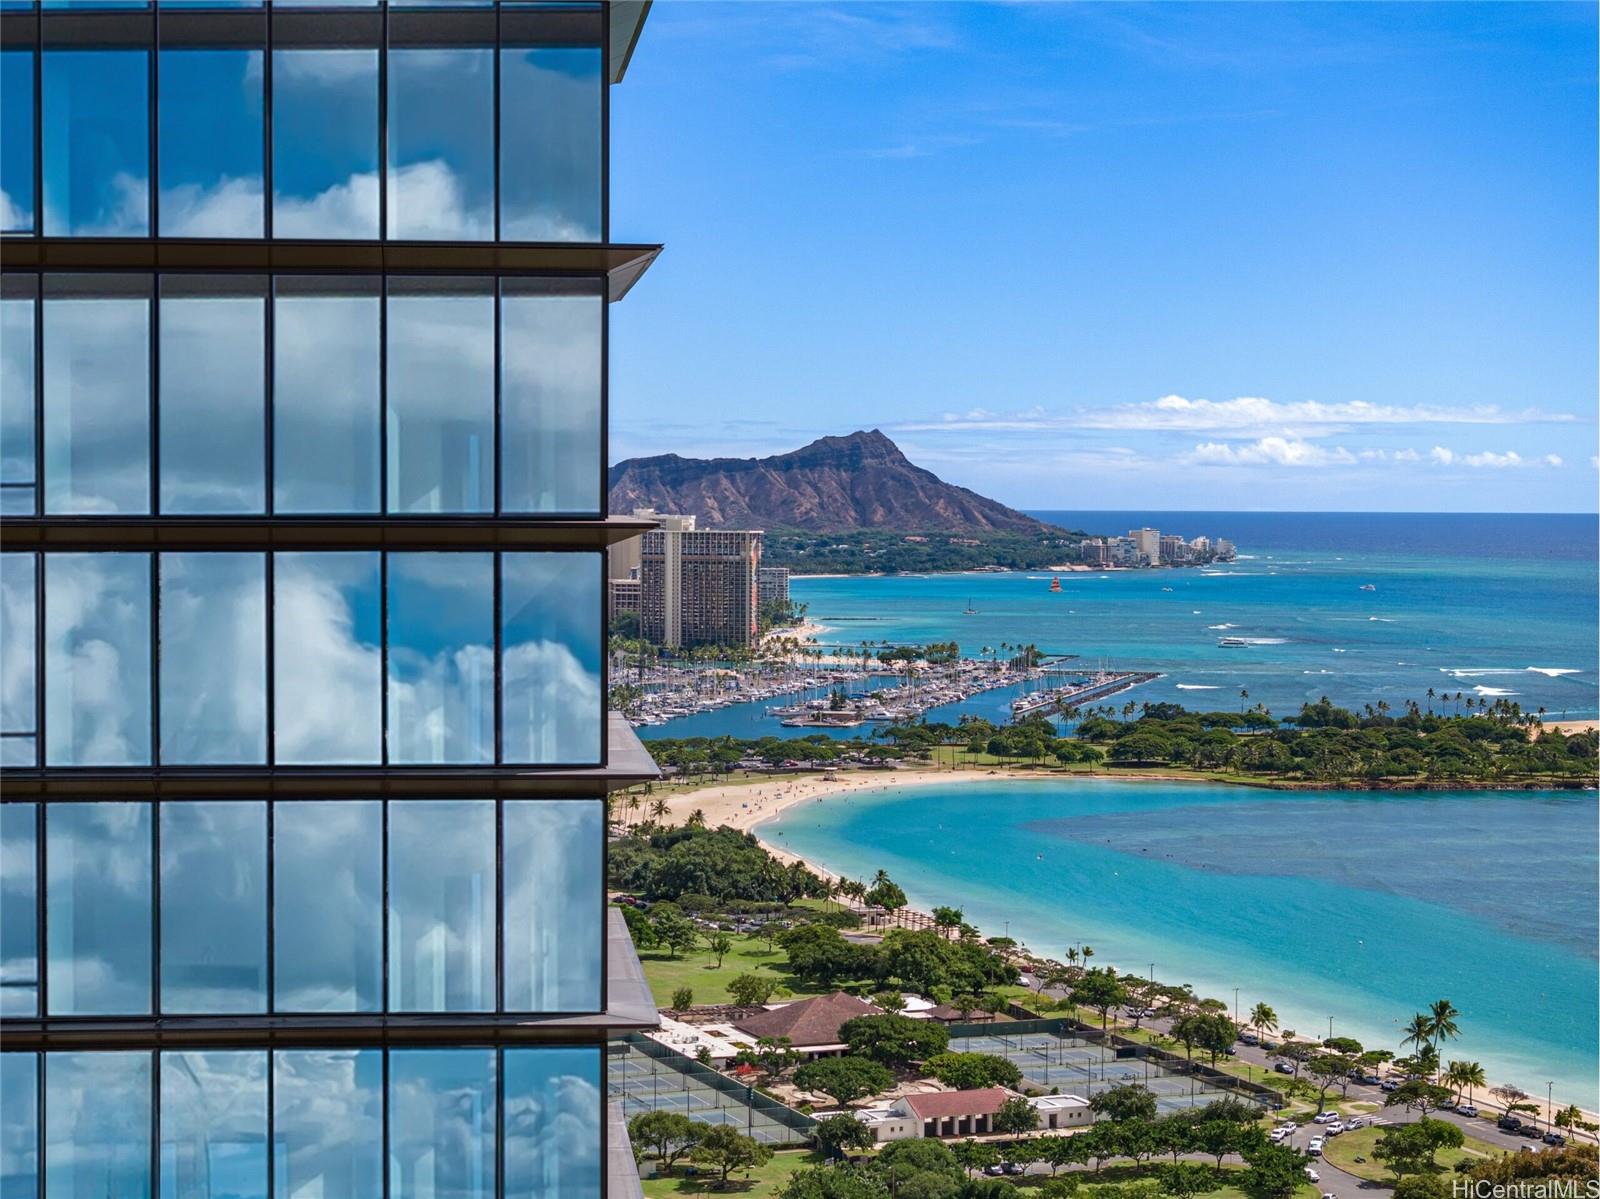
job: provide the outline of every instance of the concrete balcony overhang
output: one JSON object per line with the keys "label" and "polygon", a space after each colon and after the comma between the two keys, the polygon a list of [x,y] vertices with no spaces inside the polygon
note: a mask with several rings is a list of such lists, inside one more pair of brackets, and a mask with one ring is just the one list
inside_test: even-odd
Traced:
{"label": "concrete balcony overhang", "polygon": [[622,82],[651,6],[651,0],[611,0],[608,10],[609,61],[607,65],[611,84]]}
{"label": "concrete balcony overhang", "polygon": [[88,516],[7,517],[5,524],[6,548],[75,551],[182,550],[392,550],[600,549],[637,536],[657,526],[651,521],[629,516],[597,518],[496,517],[486,513],[453,517],[357,516],[300,517],[296,516],[188,517]]}
{"label": "concrete balcony overhang", "polygon": [[402,766],[302,767],[96,767],[6,768],[3,774],[7,799],[132,799],[224,798],[246,800],[282,798],[395,798],[447,796],[451,798],[599,798],[614,790],[659,779],[660,771],[625,717],[613,711],[607,715],[605,764],[596,766],[500,767]]}
{"label": "concrete balcony overhang", "polygon": [[661,252],[662,245],[620,244],[445,242],[64,238],[15,236],[0,239],[0,266],[7,270],[72,271],[209,271],[235,273],[339,273],[605,277],[608,300],[621,300]]}

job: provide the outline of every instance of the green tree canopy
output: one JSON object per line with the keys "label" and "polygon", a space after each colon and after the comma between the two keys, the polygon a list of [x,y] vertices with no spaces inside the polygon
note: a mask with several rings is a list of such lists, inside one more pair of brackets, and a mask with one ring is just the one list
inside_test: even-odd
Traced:
{"label": "green tree canopy", "polygon": [[794,1073],[794,1083],[800,1090],[828,1095],[842,1106],[889,1089],[894,1080],[892,1073],[882,1065],[868,1058],[855,1056],[819,1058],[799,1066]]}

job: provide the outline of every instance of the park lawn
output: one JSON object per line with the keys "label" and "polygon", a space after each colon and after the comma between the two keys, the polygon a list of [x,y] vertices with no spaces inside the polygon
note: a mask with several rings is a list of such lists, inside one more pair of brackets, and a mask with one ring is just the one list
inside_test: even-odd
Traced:
{"label": "park lawn", "polygon": [[[1098,1173],[1088,1170],[1063,1171],[1059,1177],[1071,1172],[1084,1185],[1096,1185],[1110,1183],[1122,1184],[1147,1179],[1159,1178],[1161,1168],[1167,1164],[1165,1160],[1141,1165],[1124,1164],[1108,1166]],[[1201,1194],[1195,1199],[1249,1199],[1242,1189],[1230,1183]],[[1026,1189],[1042,1185],[1051,1175],[1031,1174],[1010,1180]],[[1319,1194],[1318,1188],[1307,1181],[1296,1188],[1291,1199],[1312,1199]],[[1223,1172],[1230,1175],[1241,1171],[1243,1167],[1230,1164],[1223,1167]]]}
{"label": "park lawn", "polygon": [[[1384,1164],[1372,1156],[1381,1128],[1369,1127],[1346,1133],[1328,1140],[1324,1149],[1324,1157],[1331,1165],[1363,1179],[1392,1185],[1396,1177]],[[1435,1156],[1439,1174],[1450,1171],[1462,1160],[1479,1160],[1501,1157],[1504,1152],[1501,1148],[1468,1135],[1460,1149],[1443,1149]],[[1354,1161],[1357,1156],[1367,1158],[1363,1163]]]}
{"label": "park lawn", "polygon": [[789,974],[785,950],[776,946],[769,950],[763,940],[747,934],[729,934],[735,944],[718,968],[715,956],[701,945],[673,959],[665,948],[641,950],[639,956],[657,1006],[666,1007],[676,989],[686,986],[692,990],[695,1004],[728,1003],[727,983],[740,974],[751,973],[773,978],[800,999],[820,993]]}
{"label": "park lawn", "polygon": [[777,1193],[796,1169],[822,1163],[821,1155],[811,1150],[786,1150],[776,1152],[768,1162],[744,1172],[736,1172],[730,1177],[727,1189],[719,1189],[715,1175],[697,1167],[698,1174],[687,1176],[683,1164],[676,1166],[673,1175],[641,1180],[646,1199],[680,1199],[685,1196],[708,1194],[735,1194],[751,1199],[769,1199]]}

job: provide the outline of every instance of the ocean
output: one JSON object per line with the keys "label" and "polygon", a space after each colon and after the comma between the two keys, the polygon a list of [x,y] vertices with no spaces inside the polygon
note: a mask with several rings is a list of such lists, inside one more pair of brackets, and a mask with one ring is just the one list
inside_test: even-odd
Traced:
{"label": "ocean", "polygon": [[[1284,716],[1323,696],[1356,709],[1383,701],[1400,710],[1409,699],[1461,712],[1467,700],[1506,698],[1549,718],[1594,718],[1600,710],[1597,626],[1597,518],[1593,515],[1043,512],[1034,515],[1070,528],[1110,534],[1146,526],[1192,536],[1226,537],[1238,545],[1239,561],[1217,567],[1061,573],[1059,594],[1045,572],[795,578],[790,593],[826,629],[820,644],[857,648],[862,641],[904,643],[956,640],[969,657],[1004,644],[1025,644],[1120,669],[1160,672],[1161,678],[1109,701],[1174,701],[1199,710],[1264,705]],[[693,715],[640,731],[645,737],[803,735],[815,730],[784,729],[756,703]],[[929,713],[929,719],[952,721],[967,713],[1003,721],[1018,690],[1002,690]],[[1251,639],[1245,649],[1218,646],[1223,636]]]}
{"label": "ocean", "polygon": [[1593,793],[1447,793],[1273,792],[1208,784],[1075,779],[1028,782],[990,780],[896,788],[796,805],[758,829],[763,837],[851,878],[887,869],[919,909],[952,903],[989,934],[1008,932],[1034,950],[1060,958],[1069,944],[1094,946],[1094,963],[1186,983],[1245,1012],[1261,999],[1276,1008],[1283,1027],[1307,1035],[1350,1034],[1369,1046],[1396,1050],[1404,1022],[1436,998],[1449,998],[1461,1012],[1462,1038],[1446,1046],[1445,1057],[1481,1061],[1493,1085],[1509,1080],[1542,1097],[1552,1081],[1557,1099],[1597,1107],[1597,819]]}

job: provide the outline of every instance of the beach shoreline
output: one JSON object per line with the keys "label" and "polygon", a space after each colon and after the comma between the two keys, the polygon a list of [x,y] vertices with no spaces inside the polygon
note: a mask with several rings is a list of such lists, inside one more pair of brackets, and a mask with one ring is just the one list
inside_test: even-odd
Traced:
{"label": "beach shoreline", "polygon": [[[867,770],[830,772],[831,777],[775,777],[770,784],[719,784],[669,797],[670,820],[682,821],[698,810],[708,827],[728,826],[750,834],[776,859],[786,864],[799,863],[824,879],[837,880],[843,876],[815,861],[791,850],[772,837],[762,835],[761,828],[801,804],[905,788],[957,782],[1006,781],[1216,782],[1178,774],[1145,773],[1113,776],[1067,775],[1015,768],[994,767],[958,770],[920,769]],[[1558,1101],[1549,1110],[1543,1098],[1531,1094],[1528,1101],[1538,1104],[1540,1119],[1548,1123],[1569,1105]],[[1600,1121],[1596,1113],[1584,1110],[1584,1120]]]}

